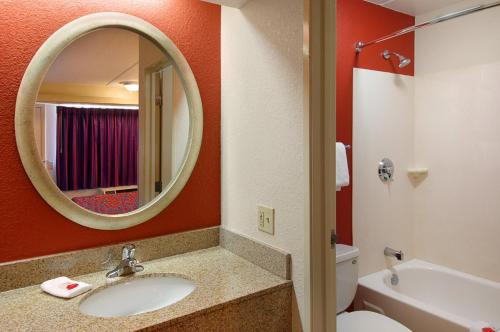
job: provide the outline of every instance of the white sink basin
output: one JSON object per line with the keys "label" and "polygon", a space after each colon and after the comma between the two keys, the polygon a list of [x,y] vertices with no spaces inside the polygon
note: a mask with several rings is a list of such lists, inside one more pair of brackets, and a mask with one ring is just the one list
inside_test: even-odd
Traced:
{"label": "white sink basin", "polygon": [[79,308],[82,313],[94,316],[103,317],[121,317],[135,315],[156,310],[178,302],[193,292],[196,287],[194,283],[186,279],[175,276],[153,276],[149,277],[136,278],[126,282],[116,284],[95,292],[84,299],[80,304]]}

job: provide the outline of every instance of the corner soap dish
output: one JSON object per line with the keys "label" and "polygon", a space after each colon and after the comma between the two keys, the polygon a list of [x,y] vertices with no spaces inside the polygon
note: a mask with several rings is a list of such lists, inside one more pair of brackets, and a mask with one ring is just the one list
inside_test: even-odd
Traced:
{"label": "corner soap dish", "polygon": [[428,168],[409,168],[407,171],[408,176],[410,180],[415,187],[422,183],[428,175]]}

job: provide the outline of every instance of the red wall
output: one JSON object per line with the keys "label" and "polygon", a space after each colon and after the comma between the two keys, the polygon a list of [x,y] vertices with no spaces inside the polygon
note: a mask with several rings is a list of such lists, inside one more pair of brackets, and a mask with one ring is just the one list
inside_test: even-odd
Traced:
{"label": "red wall", "polygon": [[[220,7],[197,0],[70,0],[17,0],[1,2],[0,19],[2,23],[0,63],[0,240],[0,262],[125,241],[212,226],[220,225]],[[83,15],[105,11],[123,12],[142,18],[156,26],[172,39],[187,59],[197,80],[202,98],[204,110],[204,129],[203,142],[198,161],[191,178],[182,192],[170,206],[155,218],[141,225],[129,229],[117,231],[100,231],[81,226],[64,218],[44,202],[31,184],[21,164],[16,147],[14,127],[15,102],[18,88],[27,65],[38,48],[52,33],[65,24]]]}
{"label": "red wall", "polygon": [[[413,33],[365,48],[360,54],[356,54],[354,46],[357,41],[369,41],[414,24],[414,17],[397,12],[360,0],[337,0],[337,65],[336,100],[337,141],[352,145],[352,128],[353,68],[359,68],[413,75],[414,71],[413,61],[414,57],[414,37]],[[337,230],[339,243],[352,244],[352,181],[356,181],[351,172],[351,185],[337,193]],[[412,59],[412,64],[402,69],[383,59],[380,54],[386,49],[400,53]],[[352,150],[348,154],[350,168],[352,171]],[[353,145],[351,149],[357,149]]]}

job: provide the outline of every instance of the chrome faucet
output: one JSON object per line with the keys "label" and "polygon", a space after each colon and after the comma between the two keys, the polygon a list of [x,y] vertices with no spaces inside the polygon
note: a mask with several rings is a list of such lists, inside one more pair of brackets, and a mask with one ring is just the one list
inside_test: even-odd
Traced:
{"label": "chrome faucet", "polygon": [[131,274],[145,270],[143,266],[138,264],[138,262],[135,258],[135,252],[136,248],[133,244],[129,244],[122,248],[122,259],[118,266],[112,270],[106,273],[106,278],[113,278]]}
{"label": "chrome faucet", "polygon": [[402,250],[398,251],[388,247],[387,246],[384,250],[384,255],[390,257],[394,257],[399,261],[405,260],[404,259],[404,254]]}

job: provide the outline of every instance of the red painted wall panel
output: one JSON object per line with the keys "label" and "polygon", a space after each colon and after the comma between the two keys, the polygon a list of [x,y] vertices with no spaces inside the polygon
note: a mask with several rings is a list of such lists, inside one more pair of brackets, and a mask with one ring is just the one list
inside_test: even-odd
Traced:
{"label": "red painted wall panel", "polygon": [[[353,119],[352,115],[353,81],[353,68],[359,68],[413,75],[414,71],[413,61],[414,57],[414,37],[413,33],[365,48],[360,54],[356,54],[354,46],[357,41],[369,41],[414,24],[414,17],[397,12],[360,0],[337,0],[337,31],[336,98],[337,141],[352,145],[352,133]],[[352,244],[352,182],[356,180],[351,173],[351,185],[337,193],[337,230],[339,243]],[[403,69],[399,69],[394,63],[384,60],[380,55],[384,49],[394,51],[411,58],[413,63]],[[352,171],[352,150],[348,154],[350,168]],[[352,146],[353,151],[356,146]]]}
{"label": "red painted wall panel", "polygon": [[[212,226],[220,225],[220,7],[197,0],[43,0],[39,1],[23,0],[5,0],[1,2],[0,19],[2,23],[0,66],[0,262],[96,246]],[[83,15],[106,11],[122,12],[142,18],[156,26],[172,39],[187,59],[198,82],[204,109],[204,128],[203,143],[197,164],[191,178],[182,192],[170,206],[155,218],[141,225],[129,229],[117,231],[102,231],[86,228],[64,218],[44,202],[31,184],[23,168],[16,148],[14,128],[14,115],[17,90],[27,65],[38,48],[52,33],[65,24]]]}

